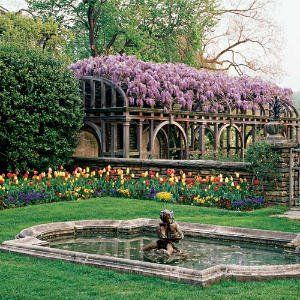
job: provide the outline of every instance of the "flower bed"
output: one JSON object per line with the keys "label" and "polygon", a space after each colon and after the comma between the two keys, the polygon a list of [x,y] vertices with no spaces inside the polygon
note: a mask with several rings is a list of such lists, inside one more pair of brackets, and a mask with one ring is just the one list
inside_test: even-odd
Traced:
{"label": "flower bed", "polygon": [[103,169],[90,171],[89,168],[83,169],[78,167],[71,173],[62,168],[58,171],[54,171],[50,169],[46,172],[39,173],[35,171],[31,175],[28,171],[23,175],[16,173],[1,174],[0,179],[0,208],[4,208],[17,207],[32,204],[68,200],[87,199],[93,197],[112,196],[139,199],[147,199],[173,203],[178,203],[202,206],[210,206],[236,210],[251,210],[265,206],[265,200],[259,193],[257,187],[259,183],[257,180],[251,183],[241,177],[236,173],[230,177],[223,177],[222,173],[217,176],[194,176],[190,173],[184,173],[176,174],[175,170],[169,169],[166,176],[162,176],[158,173],[151,171],[142,173],[140,178],[135,178],[135,174],[129,169],[124,170],[120,169],[113,169],[109,166]]}

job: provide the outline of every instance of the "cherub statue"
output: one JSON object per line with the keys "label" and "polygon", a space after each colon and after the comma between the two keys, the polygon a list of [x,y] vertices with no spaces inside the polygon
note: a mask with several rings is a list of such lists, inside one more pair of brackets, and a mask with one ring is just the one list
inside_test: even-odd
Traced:
{"label": "cherub statue", "polygon": [[174,252],[181,252],[174,244],[182,240],[184,236],[178,224],[174,220],[174,215],[173,211],[170,211],[166,209],[160,212],[160,216],[161,222],[157,231],[159,238],[156,242],[153,242],[147,245],[142,248],[143,251],[149,251],[153,249],[157,249],[162,250],[170,257]]}

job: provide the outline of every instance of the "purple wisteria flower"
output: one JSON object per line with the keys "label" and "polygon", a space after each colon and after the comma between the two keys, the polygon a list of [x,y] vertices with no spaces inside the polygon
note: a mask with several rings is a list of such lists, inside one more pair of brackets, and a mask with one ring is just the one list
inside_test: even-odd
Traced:
{"label": "purple wisteria flower", "polygon": [[184,110],[201,110],[205,112],[224,112],[233,109],[247,110],[258,109],[262,106],[266,106],[272,102],[276,96],[288,104],[292,104],[292,90],[288,89],[282,88],[272,83],[256,78],[252,78],[247,76],[237,77],[232,77],[223,72],[217,71],[199,70],[183,64],[178,64],[168,63],[162,64],[138,60],[135,56],[119,55],[111,55],[85,59],[71,65],[70,68],[78,79],[86,75],[103,77],[113,81],[117,85],[124,89],[128,97],[131,106],[147,107],[152,106],[168,109],[171,109],[175,103],[180,104]]}

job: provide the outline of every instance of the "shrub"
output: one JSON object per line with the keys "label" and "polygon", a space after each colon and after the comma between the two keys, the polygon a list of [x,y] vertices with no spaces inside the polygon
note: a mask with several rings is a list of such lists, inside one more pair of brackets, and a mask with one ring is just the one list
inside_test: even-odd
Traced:
{"label": "shrub", "polygon": [[76,147],[78,132],[82,124],[83,111],[79,91],[78,83],[63,62],[52,57],[44,54],[37,50],[25,49],[3,43],[0,47],[0,159],[4,168],[24,170],[28,168],[37,168],[41,169],[51,166],[57,166],[66,162]]}
{"label": "shrub", "polygon": [[263,184],[274,184],[279,178],[280,174],[278,170],[278,166],[280,162],[280,155],[276,153],[270,144],[265,141],[262,141],[255,143],[248,148],[245,157],[246,161],[250,162],[251,166],[251,170],[256,178]]}

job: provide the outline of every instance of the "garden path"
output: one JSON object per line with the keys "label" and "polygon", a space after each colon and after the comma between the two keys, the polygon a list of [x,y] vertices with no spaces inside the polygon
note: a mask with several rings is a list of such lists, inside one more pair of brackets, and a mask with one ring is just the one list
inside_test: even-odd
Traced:
{"label": "garden path", "polygon": [[296,207],[298,208],[292,208],[288,211],[285,213],[281,215],[276,215],[276,217],[284,217],[295,220],[300,220],[300,207]]}

